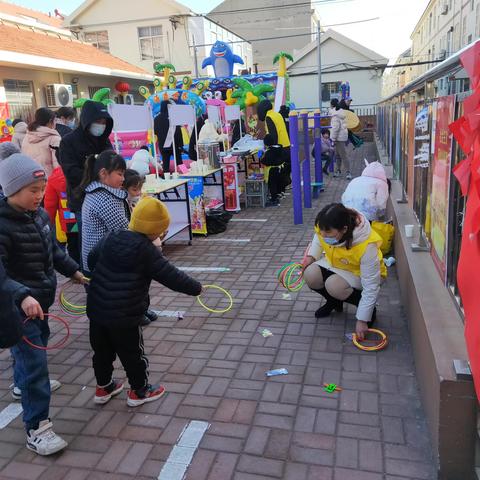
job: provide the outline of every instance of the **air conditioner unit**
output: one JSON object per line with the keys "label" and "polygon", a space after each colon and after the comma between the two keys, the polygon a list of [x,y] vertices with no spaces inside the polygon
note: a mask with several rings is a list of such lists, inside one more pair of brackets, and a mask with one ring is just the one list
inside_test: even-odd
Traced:
{"label": "air conditioner unit", "polygon": [[132,94],[128,94],[124,96],[120,95],[115,96],[114,99],[115,103],[120,104],[130,105],[134,105],[134,97]]}
{"label": "air conditioner unit", "polygon": [[73,107],[73,99],[72,86],[63,84],[50,84],[45,86],[47,106],[56,108],[61,107]]}
{"label": "air conditioner unit", "polygon": [[442,5],[440,12],[441,15],[446,15],[448,13],[449,7],[447,3],[446,3]]}

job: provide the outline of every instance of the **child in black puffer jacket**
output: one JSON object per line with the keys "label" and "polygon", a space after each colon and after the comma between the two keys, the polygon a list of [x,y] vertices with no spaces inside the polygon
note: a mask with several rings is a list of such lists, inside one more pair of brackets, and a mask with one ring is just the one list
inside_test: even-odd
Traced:
{"label": "child in black puffer jacket", "polygon": [[127,404],[132,407],[156,400],[165,393],[164,387],[150,385],[148,381],[148,361],[144,353],[143,338],[141,324],[149,301],[148,294],[151,281],[156,280],[172,290],[194,296],[200,295],[202,288],[201,284],[170,264],[156,246],[152,243],[167,231],[170,221],[168,210],[162,202],[151,197],[145,197],[140,200],[133,211],[128,230],[112,232],[108,234],[93,248],[88,257],[88,267],[92,273],[87,300],[87,312],[90,322],[90,341],[93,351],[93,366],[97,382],[94,403],[105,404],[115,395],[122,391],[123,383],[112,378],[114,359],[118,356],[126,372],[131,388],[127,395]]}
{"label": "child in black puffer jacket", "polygon": [[[46,174],[43,168],[26,155],[14,154],[0,161],[0,181],[5,197],[0,200],[0,260],[6,272],[6,277],[2,282],[2,291],[12,298],[23,314],[22,320],[29,317],[23,326],[23,335],[33,344],[46,348],[50,332],[46,314],[54,301],[57,281],[55,270],[83,284],[85,279],[78,269],[78,265],[61,250],[54,238],[47,213],[40,206],[45,191],[46,181]],[[14,360],[14,377],[21,396],[24,422],[27,433],[27,448],[40,455],[50,455],[66,447],[67,443],[53,432],[49,414],[51,387],[49,380],[46,351],[31,347],[25,341],[20,341],[10,349]]]}

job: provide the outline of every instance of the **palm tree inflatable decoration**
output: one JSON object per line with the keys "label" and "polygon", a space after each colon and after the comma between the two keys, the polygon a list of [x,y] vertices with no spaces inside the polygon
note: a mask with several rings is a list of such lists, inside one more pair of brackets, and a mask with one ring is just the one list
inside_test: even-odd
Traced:
{"label": "palm tree inflatable decoration", "polygon": [[[168,87],[168,85],[173,83],[174,80],[176,84],[175,77],[171,74],[172,70],[174,73],[176,70],[173,64],[169,63],[162,64],[155,61],[154,66],[155,72],[159,75],[163,73],[163,79],[162,86],[165,91]],[[173,77],[173,82],[172,80]]]}
{"label": "palm tree inflatable decoration", "polygon": [[262,100],[261,96],[265,97],[264,93],[273,92],[274,90],[273,86],[268,84],[261,84],[254,86],[247,80],[240,77],[236,77],[232,79],[237,88],[231,95],[231,98],[237,99],[236,105],[237,103],[241,109],[245,109],[247,106],[251,106],[257,103]]}
{"label": "palm tree inflatable decoration", "polygon": [[[91,99],[93,101],[101,103],[106,106],[110,104],[114,103],[110,98],[110,88],[102,88],[95,92],[95,93]],[[74,108],[82,108],[86,101],[91,100],[86,98],[80,98],[76,100],[73,104]]]}
{"label": "palm tree inflatable decoration", "polygon": [[292,62],[294,61],[292,55],[282,51],[275,55],[273,60],[273,64],[278,63],[279,67],[278,70],[278,74],[275,97],[275,101],[274,110],[278,112],[280,108],[286,101],[286,60]]}

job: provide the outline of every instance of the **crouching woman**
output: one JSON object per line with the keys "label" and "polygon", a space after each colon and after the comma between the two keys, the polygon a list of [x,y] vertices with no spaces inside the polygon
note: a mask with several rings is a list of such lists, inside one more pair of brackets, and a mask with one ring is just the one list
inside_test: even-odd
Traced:
{"label": "crouching woman", "polygon": [[335,203],[326,206],[317,216],[315,222],[315,235],[304,262],[304,279],[308,286],[325,298],[326,303],[314,313],[317,318],[326,317],[334,310],[342,312],[344,302],[357,306],[356,333],[360,339],[364,339],[365,331],[372,326],[376,318],[376,304],[380,289],[381,281],[387,274],[380,248],[382,241],[379,235],[371,229],[369,221],[360,213],[339,203]]}

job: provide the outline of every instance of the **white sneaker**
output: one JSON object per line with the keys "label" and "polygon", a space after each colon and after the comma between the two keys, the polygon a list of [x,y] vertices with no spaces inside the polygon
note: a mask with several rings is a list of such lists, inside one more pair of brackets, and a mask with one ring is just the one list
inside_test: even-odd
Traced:
{"label": "white sneaker", "polygon": [[40,455],[45,456],[53,454],[67,447],[67,442],[60,437],[52,429],[53,425],[49,418],[45,420],[41,421],[37,430],[31,429],[28,433],[26,447],[31,450]]}
{"label": "white sneaker", "polygon": [[347,172],[346,177],[347,180],[351,180],[352,178],[352,176],[350,172]]}
{"label": "white sneaker", "polygon": [[[10,385],[11,394],[12,398],[16,400],[21,400],[21,389],[16,386],[13,384]],[[50,386],[51,392],[53,392],[59,389],[62,385],[59,381],[55,380],[50,380]]]}

